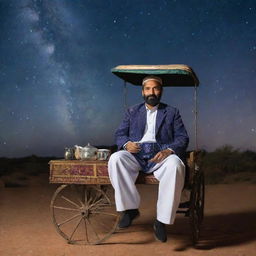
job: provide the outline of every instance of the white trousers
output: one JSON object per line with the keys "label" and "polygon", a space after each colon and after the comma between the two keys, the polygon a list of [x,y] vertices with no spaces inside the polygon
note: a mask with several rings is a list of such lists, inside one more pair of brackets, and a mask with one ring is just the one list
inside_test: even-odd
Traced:
{"label": "white trousers", "polygon": [[[156,164],[150,171],[155,177],[159,182],[157,206],[157,220],[166,224],[173,224],[180,201],[181,193],[184,185],[185,175],[185,166],[181,159],[176,154],[172,154],[161,162]],[[116,211],[122,211],[130,209],[138,209],[140,204],[140,196],[135,185],[135,182],[141,168],[139,164],[133,155],[127,151],[121,150],[111,155],[108,164],[108,170],[110,179],[115,192]]]}

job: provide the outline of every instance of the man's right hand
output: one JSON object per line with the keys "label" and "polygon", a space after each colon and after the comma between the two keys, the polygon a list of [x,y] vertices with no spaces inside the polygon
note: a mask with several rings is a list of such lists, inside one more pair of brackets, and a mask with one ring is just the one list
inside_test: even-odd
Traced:
{"label": "man's right hand", "polygon": [[140,150],[140,145],[138,143],[129,141],[125,146],[125,148],[128,152],[133,153],[138,153],[141,149]]}

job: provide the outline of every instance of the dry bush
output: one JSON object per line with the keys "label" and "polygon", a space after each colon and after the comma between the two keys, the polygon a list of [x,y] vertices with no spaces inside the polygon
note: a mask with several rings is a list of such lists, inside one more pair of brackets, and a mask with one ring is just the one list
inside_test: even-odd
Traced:
{"label": "dry bush", "polygon": [[206,182],[211,184],[218,183],[226,183],[230,176],[233,182],[238,182],[242,181],[242,182],[246,181],[256,183],[254,178],[256,173],[256,152],[247,150],[243,152],[233,148],[232,146],[227,145],[212,151],[214,152],[209,152],[203,151],[201,155],[201,167],[204,171],[206,176]]}

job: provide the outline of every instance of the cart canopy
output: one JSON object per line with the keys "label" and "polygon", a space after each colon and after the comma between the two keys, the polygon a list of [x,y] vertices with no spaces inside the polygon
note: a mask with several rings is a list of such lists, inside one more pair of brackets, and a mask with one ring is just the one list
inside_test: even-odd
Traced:
{"label": "cart canopy", "polygon": [[174,87],[194,87],[199,85],[199,81],[197,77],[192,68],[186,65],[178,64],[173,65],[120,65],[112,69],[111,72],[117,76],[125,81],[130,83],[134,85],[141,86],[143,78],[149,75],[153,75],[161,77],[163,82],[163,86]]}

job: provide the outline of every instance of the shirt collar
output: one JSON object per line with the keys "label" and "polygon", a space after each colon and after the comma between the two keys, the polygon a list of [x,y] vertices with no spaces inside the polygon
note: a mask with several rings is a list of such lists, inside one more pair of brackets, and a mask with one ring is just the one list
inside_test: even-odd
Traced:
{"label": "shirt collar", "polygon": [[153,112],[157,110],[159,106],[159,104],[158,104],[151,109],[148,108],[146,104],[145,103],[146,110],[149,111]]}

